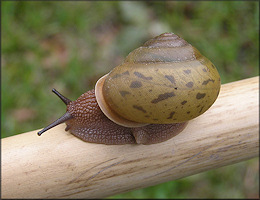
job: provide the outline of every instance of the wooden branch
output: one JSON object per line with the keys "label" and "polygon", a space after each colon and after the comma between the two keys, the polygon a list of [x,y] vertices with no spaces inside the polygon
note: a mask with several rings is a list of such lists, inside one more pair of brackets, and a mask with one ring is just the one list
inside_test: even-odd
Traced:
{"label": "wooden branch", "polygon": [[189,122],[187,128],[180,134],[166,142],[150,145],[106,145],[86,143],[64,131],[65,125],[60,125],[50,130],[40,137],[36,135],[38,130],[2,139],[2,198],[100,198],[177,179],[212,169],[231,164],[259,156],[259,103],[258,99],[259,91],[258,81],[259,77],[252,78],[223,85],[219,97],[212,107],[204,114]]}

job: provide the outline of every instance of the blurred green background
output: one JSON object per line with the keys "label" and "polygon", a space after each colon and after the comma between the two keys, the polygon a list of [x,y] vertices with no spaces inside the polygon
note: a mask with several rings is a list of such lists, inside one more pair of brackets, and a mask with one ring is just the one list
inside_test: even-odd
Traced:
{"label": "blurred green background", "polygon": [[[259,2],[255,1],[185,2],[176,1],[156,2],[129,2],[125,1],[107,2],[52,2],[11,1],[2,3],[1,9],[2,13],[1,20],[2,31],[1,40],[1,95],[1,132],[2,138],[42,128],[62,115],[65,111],[64,105],[50,90],[55,88],[70,99],[74,100],[86,91],[94,87],[96,80],[122,62],[128,53],[142,44],[147,40],[164,32],[174,32],[196,47],[200,52],[211,60],[217,67],[221,76],[222,84],[259,75]],[[111,197],[112,198],[259,198],[259,158],[254,159],[181,179]]]}

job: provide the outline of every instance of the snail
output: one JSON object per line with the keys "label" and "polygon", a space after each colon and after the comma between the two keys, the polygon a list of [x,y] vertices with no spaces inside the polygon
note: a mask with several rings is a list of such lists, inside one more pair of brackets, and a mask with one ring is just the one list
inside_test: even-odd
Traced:
{"label": "snail", "polygon": [[190,44],[175,34],[171,33],[165,33],[149,40],[142,46],[130,52],[122,64],[116,67],[97,81],[95,88],[81,95],[77,100],[73,101],[65,97],[53,88],[53,92],[67,105],[67,112],[60,118],[45,128],[38,132],[38,135],[59,124],[65,122],[67,126],[65,130],[70,132],[77,137],[87,142],[105,144],[152,144],[165,141],[179,134],[187,125],[188,121],[197,117],[210,108],[215,101],[219,93],[221,84],[219,74],[215,66],[194,47]]}

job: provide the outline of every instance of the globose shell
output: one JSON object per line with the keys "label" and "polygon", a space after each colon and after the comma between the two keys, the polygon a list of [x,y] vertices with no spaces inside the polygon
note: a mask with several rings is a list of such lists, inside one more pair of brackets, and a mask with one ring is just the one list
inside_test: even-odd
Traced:
{"label": "globose shell", "polygon": [[140,123],[159,124],[177,123],[190,120],[200,115],[210,108],[215,101],[219,93],[221,84],[219,74],[215,66],[194,47],[178,36],[172,33],[164,33],[148,41],[142,46],[134,50],[128,55],[123,63],[112,70],[106,77],[102,90],[105,100],[109,107],[121,117],[131,121]]}

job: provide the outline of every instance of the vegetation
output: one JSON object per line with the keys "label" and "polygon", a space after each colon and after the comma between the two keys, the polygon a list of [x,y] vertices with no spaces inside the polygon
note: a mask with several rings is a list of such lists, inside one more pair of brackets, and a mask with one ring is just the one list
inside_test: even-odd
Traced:
{"label": "vegetation", "polygon": [[[216,65],[220,73],[222,83],[230,82],[255,76],[259,74],[259,1],[183,2],[177,1],[155,2],[116,1],[102,2],[87,2],[83,1],[69,2],[50,1],[44,2],[18,1],[4,1],[1,7],[2,37],[1,35],[2,49],[1,66],[2,90],[1,101],[2,105],[1,120],[1,128],[2,138],[28,131],[39,129],[53,121],[65,112],[65,108],[58,98],[52,94],[51,89],[55,88],[70,99],[74,100],[82,93],[94,87],[96,80],[115,66],[121,63],[126,55],[147,40],[163,32],[173,32],[179,35],[193,45]],[[111,197],[112,198],[259,198],[258,159],[254,159],[249,161],[218,169],[151,187]]]}

